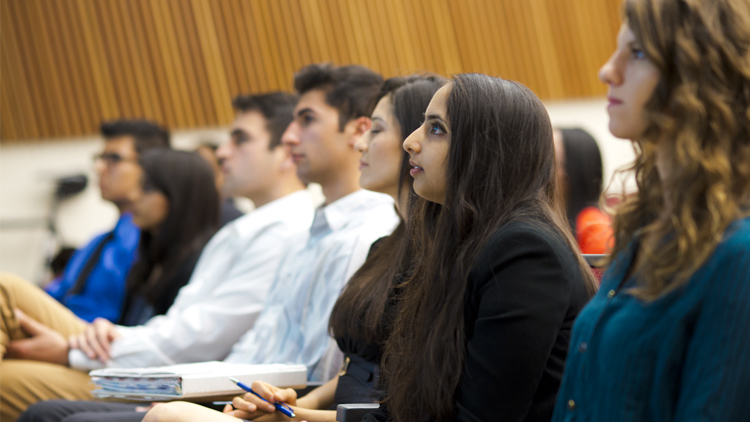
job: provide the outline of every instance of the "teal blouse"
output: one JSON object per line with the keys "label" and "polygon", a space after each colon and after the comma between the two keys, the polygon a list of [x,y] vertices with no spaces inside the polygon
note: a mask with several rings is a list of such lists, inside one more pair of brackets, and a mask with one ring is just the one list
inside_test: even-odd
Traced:
{"label": "teal blouse", "polygon": [[750,421],[750,218],[734,221],[712,255],[685,286],[655,301],[648,303],[635,298],[626,289],[635,285],[635,279],[623,280],[633,258],[635,247],[617,258],[603,278],[600,291],[579,315],[574,327],[563,380],[556,403],[553,421],[636,421],[640,422],[697,421]]}

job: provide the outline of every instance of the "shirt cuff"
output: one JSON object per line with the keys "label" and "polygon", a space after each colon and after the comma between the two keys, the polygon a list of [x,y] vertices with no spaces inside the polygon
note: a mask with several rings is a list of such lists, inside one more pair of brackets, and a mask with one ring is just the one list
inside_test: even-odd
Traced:
{"label": "shirt cuff", "polygon": [[96,369],[100,369],[106,367],[106,365],[98,360],[93,360],[88,358],[81,350],[77,349],[70,349],[68,356],[69,364],[71,368],[86,372]]}

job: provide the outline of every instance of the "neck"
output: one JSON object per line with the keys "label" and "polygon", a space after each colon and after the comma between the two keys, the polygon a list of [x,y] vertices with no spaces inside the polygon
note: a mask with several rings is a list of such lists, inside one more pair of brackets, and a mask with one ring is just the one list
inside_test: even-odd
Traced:
{"label": "neck", "polygon": [[128,201],[120,201],[122,202],[113,201],[114,204],[118,209],[120,215],[133,211],[133,206],[132,202]]}
{"label": "neck", "polygon": [[357,166],[352,165],[351,169],[347,168],[342,168],[332,177],[327,181],[319,181],[326,200],[325,204],[330,204],[360,189],[359,182],[359,171]]}
{"label": "neck", "polygon": [[284,175],[280,177],[281,180],[277,182],[267,190],[249,195],[245,196],[253,201],[255,208],[258,208],[271,202],[298,191],[306,189],[305,187],[299,180],[295,174],[291,175],[292,176]]}
{"label": "neck", "polygon": [[406,187],[402,189],[401,196],[398,195],[398,191],[388,193],[393,199],[396,210],[400,217],[405,221],[407,220],[408,202],[409,192],[409,188]]}

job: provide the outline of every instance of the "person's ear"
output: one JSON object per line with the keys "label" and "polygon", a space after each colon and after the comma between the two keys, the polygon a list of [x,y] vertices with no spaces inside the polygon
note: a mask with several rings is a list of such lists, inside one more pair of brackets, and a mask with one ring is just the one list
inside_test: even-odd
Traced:
{"label": "person's ear", "polygon": [[349,122],[348,125],[352,125],[353,131],[352,135],[349,140],[349,144],[353,149],[356,141],[368,131],[369,131],[372,125],[371,118],[362,116]]}

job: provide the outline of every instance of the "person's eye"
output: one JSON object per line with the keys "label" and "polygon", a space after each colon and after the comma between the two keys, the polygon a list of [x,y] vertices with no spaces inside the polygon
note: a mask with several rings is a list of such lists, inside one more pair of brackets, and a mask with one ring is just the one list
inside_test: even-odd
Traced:
{"label": "person's eye", "polygon": [[631,48],[631,55],[634,59],[639,60],[645,59],[646,57],[645,53],[642,49],[633,47],[635,48]]}
{"label": "person's eye", "polygon": [[372,135],[375,135],[380,133],[384,131],[383,130],[379,128],[373,128],[371,131]]}
{"label": "person's eye", "polygon": [[248,136],[240,135],[241,136],[237,136],[233,137],[233,141],[235,145],[241,145],[249,141],[249,137]]}
{"label": "person's eye", "polygon": [[438,123],[430,123],[428,127],[428,132],[431,134],[439,135],[444,134],[446,133],[444,127]]}
{"label": "person's eye", "polygon": [[315,121],[315,119],[311,116],[308,114],[304,114],[306,115],[300,116],[300,120],[302,125],[308,125]]}

